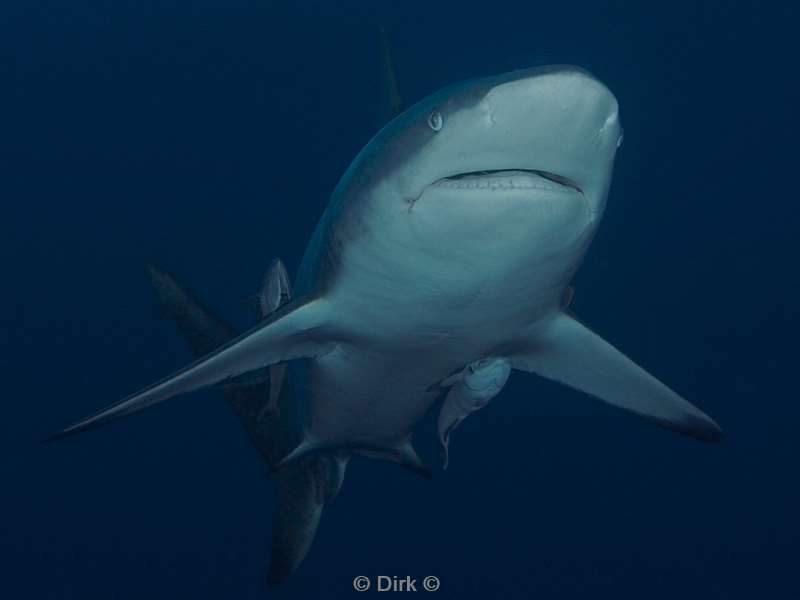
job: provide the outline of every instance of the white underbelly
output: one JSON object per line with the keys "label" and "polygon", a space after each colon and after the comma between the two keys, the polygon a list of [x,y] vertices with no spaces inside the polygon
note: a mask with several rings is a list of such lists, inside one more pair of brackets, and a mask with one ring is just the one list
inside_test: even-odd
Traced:
{"label": "white underbelly", "polygon": [[[336,349],[312,362],[306,376],[308,431],[317,442],[386,444],[404,438],[437,398],[428,388],[471,362],[493,354],[512,342],[521,329],[535,325],[559,309],[560,298],[591,238],[591,220],[582,198],[544,197],[538,204],[526,199],[501,211],[469,209],[461,201],[440,197],[428,203],[424,197],[411,211],[399,206],[397,214],[385,212],[360,217],[345,229],[349,234],[336,241],[335,272],[326,291],[342,341]],[[543,205],[549,208],[545,224],[540,217]]]}
{"label": "white underbelly", "polygon": [[308,431],[315,441],[335,444],[360,443],[367,445],[388,445],[406,438],[437,397],[437,393],[428,389],[464,363],[466,354],[463,350],[454,353],[445,345],[412,348],[397,348],[380,352],[374,349],[366,351],[361,347],[342,344],[334,350],[313,362],[307,372],[310,404]]}
{"label": "white underbelly", "polygon": [[[351,303],[347,318],[343,316],[336,321],[352,321],[346,328],[348,335],[335,349],[310,363],[305,384],[309,411],[309,431],[316,441],[338,443],[388,444],[404,439],[437,398],[437,393],[428,389],[471,362],[489,356],[500,355],[523,327],[530,327],[545,319],[557,309],[558,299],[548,286],[546,291],[529,289],[524,302],[503,301],[503,289],[478,293],[467,301],[464,293],[426,295],[413,293],[413,289],[403,296],[377,298],[374,292],[369,300]],[[506,290],[506,301],[512,292]]]}

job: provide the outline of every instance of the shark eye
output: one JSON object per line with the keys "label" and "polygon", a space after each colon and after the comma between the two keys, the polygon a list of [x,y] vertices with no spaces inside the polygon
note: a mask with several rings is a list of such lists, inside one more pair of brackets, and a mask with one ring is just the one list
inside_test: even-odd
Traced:
{"label": "shark eye", "polygon": [[429,115],[427,120],[428,126],[434,131],[440,131],[443,125],[443,120],[441,115],[438,110],[434,109]]}

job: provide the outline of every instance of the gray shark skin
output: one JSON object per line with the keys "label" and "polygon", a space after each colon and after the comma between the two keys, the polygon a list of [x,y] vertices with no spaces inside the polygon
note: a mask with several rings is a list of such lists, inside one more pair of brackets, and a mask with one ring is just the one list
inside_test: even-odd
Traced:
{"label": "gray shark skin", "polygon": [[[470,378],[451,377],[473,364],[498,364],[551,379],[702,441],[718,441],[722,431],[710,417],[675,393],[565,311],[563,298],[602,219],[621,133],[618,104],[612,93],[588,72],[572,66],[549,66],[464,82],[445,89],[416,104],[385,126],[356,157],[336,188],[308,246],[295,283],[298,297],[246,332],[179,371],[56,434],[61,437],[95,427],[176,396],[282,362],[304,359],[290,369],[293,386],[305,411],[302,442],[278,464],[285,467],[310,456],[355,454],[390,460],[425,473],[410,441],[415,425],[441,395],[441,386],[461,384]],[[492,395],[506,379],[493,377]]]}
{"label": "gray shark skin", "polygon": [[[325,503],[336,494],[344,476],[345,463],[336,457],[316,455],[274,473],[277,491],[277,504],[273,519],[271,553],[267,581],[270,586],[280,583],[294,572],[309,550],[315,536]],[[285,370],[283,365],[272,366],[265,381],[251,385],[228,386],[223,389],[224,398],[237,417],[252,443],[271,472],[279,460],[292,449],[299,439],[296,424],[296,404],[289,386],[284,384]],[[160,306],[166,317],[174,321],[179,332],[196,356],[203,356],[235,337],[234,329],[196,299],[171,275],[153,265],[148,265],[148,273]],[[259,318],[264,318],[289,301],[291,294],[288,276],[282,262],[276,259],[271,265],[258,296]]]}

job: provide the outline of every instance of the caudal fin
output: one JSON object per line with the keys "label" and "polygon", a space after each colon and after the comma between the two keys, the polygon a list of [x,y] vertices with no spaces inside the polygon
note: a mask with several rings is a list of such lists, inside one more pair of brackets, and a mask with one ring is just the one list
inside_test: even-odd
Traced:
{"label": "caudal fin", "polygon": [[276,474],[278,496],[276,509],[273,518],[271,557],[268,569],[267,582],[269,586],[279,585],[293,573],[308,554],[316,533],[322,514],[325,503],[333,499],[342,485],[349,454],[333,454],[309,456],[286,468]]}
{"label": "caudal fin", "polygon": [[163,315],[175,322],[181,336],[189,346],[193,354],[198,358],[214,351],[236,337],[236,331],[215,314],[210,308],[202,304],[173,276],[153,264],[148,264],[147,272]]}

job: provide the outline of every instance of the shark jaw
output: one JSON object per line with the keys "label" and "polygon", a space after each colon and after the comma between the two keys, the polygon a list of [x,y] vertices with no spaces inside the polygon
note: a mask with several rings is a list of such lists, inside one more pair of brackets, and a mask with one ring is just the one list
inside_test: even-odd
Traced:
{"label": "shark jaw", "polygon": [[443,178],[436,181],[431,185],[434,187],[447,189],[492,191],[499,190],[531,190],[568,193],[584,193],[578,184],[566,177],[545,171],[526,169],[504,169],[466,172]]}
{"label": "shark jaw", "polygon": [[[543,170],[516,168],[512,169],[491,169],[459,173],[438,179],[426,187],[419,198],[412,204],[410,214],[420,218],[414,229],[419,244],[439,245],[444,231],[451,242],[447,249],[441,248],[437,253],[440,257],[452,252],[453,262],[450,268],[457,269],[464,263],[463,254],[470,247],[483,257],[468,259],[472,269],[493,271],[484,259],[492,260],[488,249],[498,243],[487,238],[504,238],[509,244],[500,251],[508,268],[526,269],[526,265],[537,264],[541,255],[552,256],[555,249],[550,243],[564,249],[563,243],[571,245],[598,224],[590,201],[576,182],[564,176]],[[583,249],[582,245],[569,254],[558,253],[558,261],[565,264],[577,262]]]}
{"label": "shark jaw", "polygon": [[573,192],[583,193],[579,185],[567,177],[553,173],[532,169],[493,169],[484,171],[471,171],[445,177],[434,182],[432,186],[448,189],[473,190],[538,190],[552,192],[574,193]]}

